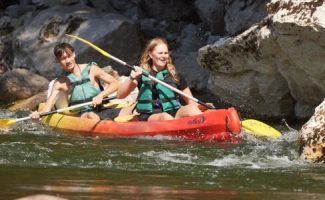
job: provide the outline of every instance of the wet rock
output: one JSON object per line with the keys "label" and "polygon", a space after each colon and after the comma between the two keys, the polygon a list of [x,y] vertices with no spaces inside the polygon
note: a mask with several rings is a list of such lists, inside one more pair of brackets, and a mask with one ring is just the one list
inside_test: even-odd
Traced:
{"label": "wet rock", "polygon": [[325,162],[325,98],[324,100],[317,108],[316,106],[315,112],[308,122],[305,123],[299,132],[299,148],[300,158],[302,159],[309,160],[315,162]]}
{"label": "wet rock", "polygon": [[46,101],[47,95],[47,90],[44,91],[33,96],[27,99],[14,102],[15,103],[8,108],[8,109],[13,112],[20,110],[24,110],[26,109],[33,110],[37,110],[38,105],[41,103]]}
{"label": "wet rock", "polygon": [[1,76],[0,81],[0,101],[9,102],[28,98],[36,94],[45,90],[47,90],[48,83],[49,83],[47,79],[32,72],[28,70],[24,69],[15,69],[13,70],[8,72]]}

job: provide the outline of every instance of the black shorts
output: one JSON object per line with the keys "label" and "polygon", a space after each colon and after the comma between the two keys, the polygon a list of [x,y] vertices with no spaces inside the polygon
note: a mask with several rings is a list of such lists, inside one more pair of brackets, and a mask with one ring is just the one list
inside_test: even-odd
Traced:
{"label": "black shorts", "polygon": [[[121,108],[115,109],[103,109],[99,107],[98,108],[92,111],[87,111],[89,112],[93,112],[98,115],[101,120],[112,120],[119,115],[119,114],[121,110]],[[85,112],[81,112],[77,113],[77,116],[81,117],[80,116]]]}
{"label": "black shorts", "polygon": [[[154,109],[153,112],[154,113],[141,113],[139,116],[139,121],[147,121],[149,117],[153,114],[161,113],[162,112],[160,108],[156,108],[158,109]],[[169,114],[173,117],[175,117],[178,110],[173,110],[171,111],[170,111],[165,112]]]}
{"label": "black shorts", "polygon": [[99,116],[101,120],[112,120],[118,116],[121,110],[121,108],[117,109],[102,109],[98,111],[95,111],[95,113]]}

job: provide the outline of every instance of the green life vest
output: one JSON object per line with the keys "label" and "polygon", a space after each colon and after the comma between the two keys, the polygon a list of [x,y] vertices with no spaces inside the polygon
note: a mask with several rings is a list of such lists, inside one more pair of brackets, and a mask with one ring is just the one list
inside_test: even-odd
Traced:
{"label": "green life vest", "polygon": [[[84,102],[91,101],[93,97],[97,96],[101,91],[99,87],[93,85],[90,80],[89,78],[89,74],[91,67],[93,63],[93,62],[89,64],[82,70],[80,78],[71,73],[72,74],[66,75],[69,80],[71,85],[71,89],[69,101],[69,105],[79,104]],[[88,111],[92,109],[92,106],[86,106],[82,108],[77,110],[74,110],[74,112],[84,112]]]}
{"label": "green life vest", "polygon": [[[153,112],[153,109],[155,104],[159,104],[159,106],[164,112],[173,110],[177,110],[181,107],[179,103],[176,99],[175,93],[171,90],[164,86],[158,83],[154,83],[152,80],[147,77],[143,75],[142,76],[142,84],[140,87],[138,98],[138,102],[136,106],[137,112],[142,113],[147,113],[149,114]],[[162,81],[169,78],[169,80],[170,80],[168,84],[173,85],[171,86],[176,87],[176,85],[167,69],[166,69],[157,73],[155,77],[156,78]],[[158,100],[153,100],[153,88],[154,86],[156,90],[159,98]]]}

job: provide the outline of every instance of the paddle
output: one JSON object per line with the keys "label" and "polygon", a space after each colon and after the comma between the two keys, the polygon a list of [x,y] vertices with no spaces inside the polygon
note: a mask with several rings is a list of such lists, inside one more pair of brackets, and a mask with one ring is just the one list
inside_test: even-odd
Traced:
{"label": "paddle", "polygon": [[[70,110],[83,107],[86,106],[94,104],[91,102],[86,102],[84,103],[78,104],[64,108],[55,110],[53,111],[44,112],[40,113],[40,117],[45,116],[57,113],[59,113]],[[26,117],[15,119],[0,119],[0,128],[3,128],[14,124],[18,122],[31,119],[31,117],[29,116],[27,117]],[[111,96],[113,97],[107,97],[102,100],[103,103],[109,102],[109,101],[118,98],[115,96]]]}
{"label": "paddle", "polygon": [[[147,72],[143,71],[142,74],[152,80],[162,85],[175,92],[192,100],[193,101],[198,103],[208,108],[213,109],[215,108],[211,105],[209,105],[183,92],[156,78],[152,76]],[[135,67],[130,65],[123,61],[111,55],[105,51],[95,45],[84,39],[74,35],[66,34],[68,36],[74,38],[83,42],[87,44],[95,49],[105,56],[133,70],[135,69]]]}
{"label": "paddle", "polygon": [[[152,80],[162,85],[179,94],[186,97],[191,100],[204,106],[211,109],[215,109],[213,106],[203,102],[197,99],[196,98],[185,93],[154,77],[152,76],[147,72],[142,71],[142,74]],[[130,65],[123,61],[111,55],[107,52],[97,46],[86,40],[77,36],[69,34],[64,34],[70,37],[76,39],[88,45],[96,50],[106,57],[107,57],[119,63],[120,64],[125,66],[133,70],[135,69],[135,67]],[[266,130],[265,127],[271,127],[261,122],[257,123],[242,123],[242,127],[246,129],[244,130],[249,130],[248,133],[252,133],[252,134],[256,132],[258,133],[258,136],[263,136],[270,137],[269,131],[267,134],[263,135],[263,130]],[[271,137],[276,138],[277,138],[280,133],[280,135],[282,134],[274,129],[275,131],[270,133],[272,134],[271,135],[275,134],[276,135]]]}
{"label": "paddle", "polygon": [[275,139],[281,137],[281,133],[272,127],[266,124],[256,120],[252,119],[249,119],[241,121],[241,125],[243,129],[244,129],[246,133],[254,133],[255,136],[269,137]]}

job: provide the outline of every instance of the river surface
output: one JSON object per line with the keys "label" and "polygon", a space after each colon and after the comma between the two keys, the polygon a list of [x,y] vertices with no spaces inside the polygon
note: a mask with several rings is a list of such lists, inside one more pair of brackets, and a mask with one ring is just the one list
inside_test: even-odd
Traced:
{"label": "river surface", "polygon": [[[184,141],[164,137],[144,138],[94,138],[66,135],[34,122],[24,121],[13,126],[6,130],[0,130],[0,199],[14,199],[31,195],[46,194],[68,199],[231,199],[248,199],[252,200],[269,199],[285,200],[292,199],[325,199],[325,169],[323,165],[310,163],[298,160],[297,131],[283,126],[278,126],[284,135],[279,139],[275,140],[257,138],[245,134],[239,144]],[[23,117],[4,110],[0,110],[0,118],[17,117]]]}

